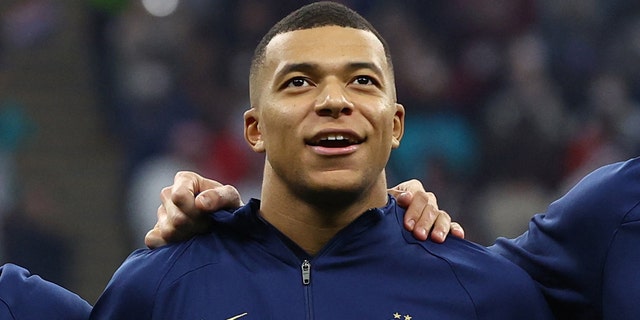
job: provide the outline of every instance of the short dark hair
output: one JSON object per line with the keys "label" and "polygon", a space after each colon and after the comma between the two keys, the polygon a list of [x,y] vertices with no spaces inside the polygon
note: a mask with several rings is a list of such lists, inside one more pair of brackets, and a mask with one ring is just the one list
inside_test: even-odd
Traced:
{"label": "short dark hair", "polygon": [[280,34],[293,31],[309,29],[327,26],[335,26],[351,28],[368,31],[374,34],[382,44],[384,49],[387,62],[391,70],[393,70],[390,51],[386,42],[376,29],[372,26],[370,22],[353,10],[341,4],[328,1],[321,1],[306,5],[294,11],[282,19],[271,28],[260,41],[255,50],[251,64],[250,77],[253,78],[261,64],[264,63],[266,47],[273,38]]}

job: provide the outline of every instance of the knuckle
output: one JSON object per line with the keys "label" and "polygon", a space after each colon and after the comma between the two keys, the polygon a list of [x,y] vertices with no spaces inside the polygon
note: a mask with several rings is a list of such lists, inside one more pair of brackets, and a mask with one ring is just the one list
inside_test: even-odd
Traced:
{"label": "knuckle", "polygon": [[175,188],[172,188],[170,195],[170,198],[173,203],[179,206],[184,204],[188,202],[190,198],[194,198],[195,196],[186,188],[179,187]]}
{"label": "knuckle", "polygon": [[180,214],[174,214],[172,217],[172,222],[173,226],[177,229],[187,227],[190,221],[186,215]]}
{"label": "knuckle", "polygon": [[167,186],[163,188],[162,187],[160,194],[161,199],[165,199],[170,198],[172,192],[172,188],[171,186]]}
{"label": "knuckle", "polygon": [[191,173],[187,171],[181,170],[182,171],[178,171],[175,176],[175,180],[183,179],[184,178],[188,178],[191,174]]}
{"label": "knuckle", "polygon": [[236,188],[232,185],[226,184],[222,186],[224,188],[228,190],[229,191],[236,193],[238,192]]}
{"label": "knuckle", "polygon": [[439,218],[443,219],[448,223],[452,222],[451,221],[451,218],[449,214],[446,211],[442,210],[438,210],[439,214]]}
{"label": "knuckle", "polygon": [[166,210],[165,210],[163,205],[161,205],[157,208],[156,213],[156,218],[157,216],[159,221],[159,218],[165,214],[166,214]]}

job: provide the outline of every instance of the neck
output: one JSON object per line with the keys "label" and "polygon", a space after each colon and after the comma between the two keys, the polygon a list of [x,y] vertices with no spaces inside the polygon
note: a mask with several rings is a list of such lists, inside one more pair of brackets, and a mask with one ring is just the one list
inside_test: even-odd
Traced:
{"label": "neck", "polygon": [[304,193],[297,188],[288,186],[272,172],[265,170],[262,189],[260,215],[308,253],[314,255],[341,230],[357,218],[368,209],[384,206],[387,202],[386,178],[383,171],[375,183],[361,190],[339,195],[330,191],[320,191]]}

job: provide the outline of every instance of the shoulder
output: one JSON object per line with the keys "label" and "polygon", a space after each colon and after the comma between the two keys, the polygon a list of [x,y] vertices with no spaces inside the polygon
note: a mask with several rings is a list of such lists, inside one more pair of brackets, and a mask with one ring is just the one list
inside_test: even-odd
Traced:
{"label": "shoulder", "polygon": [[[420,296],[428,300],[435,297],[428,292],[437,292],[438,299],[444,299],[457,305],[460,310],[466,307],[470,307],[478,318],[489,319],[547,319],[549,314],[544,298],[529,275],[511,262],[481,246],[471,242],[453,237],[448,237],[444,243],[435,243],[429,240],[421,241],[414,238],[411,233],[405,230],[402,225],[404,210],[392,205],[395,215],[394,219],[385,219],[384,228],[377,228],[382,231],[377,234],[378,242],[368,241],[368,243],[380,243],[376,249],[366,247],[384,260],[384,264],[371,266],[380,277],[387,277],[384,282],[390,283],[389,288],[400,288],[407,291],[417,287],[416,292],[420,292],[420,288],[429,287],[433,289]],[[384,267],[386,272],[380,272]]]}
{"label": "shoulder", "polygon": [[0,267],[0,319],[41,319],[43,314],[47,314],[47,319],[87,319],[92,307],[84,300],[77,295],[53,283],[47,281],[36,275],[31,275],[29,271],[21,267],[11,264],[6,264]]}
{"label": "shoulder", "polygon": [[114,275],[112,281],[130,281],[137,286],[141,283],[147,283],[157,285],[161,282],[170,282],[193,270],[209,264],[216,263],[226,254],[225,247],[232,243],[238,243],[234,239],[241,238],[245,235],[240,234],[244,228],[249,228],[250,224],[245,222],[241,214],[235,214],[225,211],[221,211],[210,214],[215,222],[212,231],[207,234],[198,235],[184,242],[174,243],[155,249],[139,249],[133,252],[122,264]]}
{"label": "shoulder", "polygon": [[[491,249],[503,255],[526,270],[541,286],[550,303],[555,310],[567,310],[574,314],[598,314],[602,309],[602,285],[605,277],[610,277],[619,272],[608,272],[610,268],[629,267],[636,264],[630,261],[640,261],[640,256],[630,259],[636,251],[634,247],[640,240],[640,157],[601,167],[583,178],[565,195],[551,204],[545,213],[535,215],[531,221],[527,232],[515,239],[498,239]],[[624,273],[628,276],[634,273]]]}
{"label": "shoulder", "polygon": [[[635,158],[630,160],[601,167],[587,175],[562,197],[550,204],[545,213],[535,215],[530,222],[528,232],[514,240],[518,245],[525,247],[536,247],[547,246],[550,241],[556,242],[566,248],[571,248],[572,243],[577,251],[579,247],[589,247],[591,252],[598,249],[602,251],[606,249],[620,227],[624,224],[640,220],[640,158]],[[498,247],[509,244],[502,240],[498,240]]]}
{"label": "shoulder", "polygon": [[166,289],[172,283],[186,274],[216,260],[216,249],[209,246],[215,242],[215,235],[201,235],[193,238],[188,241],[176,244],[172,244],[155,249],[140,249],[133,252],[122,264],[114,274],[98,300],[93,310],[91,319],[141,319],[150,318],[156,306],[158,293]]}
{"label": "shoulder", "polygon": [[529,226],[529,236],[536,236],[532,233],[555,234],[559,236],[563,233],[575,241],[595,242],[607,245],[605,239],[610,239],[621,225],[626,223],[640,220],[640,158],[636,158],[604,166],[590,173],[581,180],[562,197],[550,204],[546,212],[533,217]]}
{"label": "shoulder", "polygon": [[533,280],[524,270],[501,256],[490,251],[486,248],[465,240],[451,237],[441,244],[437,244],[430,242],[422,242],[423,247],[431,253],[446,262],[455,278],[473,302],[477,313],[488,318],[522,318],[525,314],[532,319],[538,319],[549,318],[549,310],[542,294]]}
{"label": "shoulder", "polygon": [[569,209],[574,208],[578,210],[564,210],[567,215],[579,214],[583,217],[587,215],[598,220],[619,218],[621,223],[640,219],[637,213],[629,215],[632,210],[637,207],[640,202],[640,157],[604,166],[592,172],[586,176],[553,205]]}
{"label": "shoulder", "polygon": [[[478,284],[480,289],[484,284],[491,284],[494,288],[501,284],[508,286],[514,283],[532,284],[533,282],[529,276],[520,268],[500,255],[489,250],[485,247],[472,242],[454,237],[449,237],[442,243],[435,243],[429,240],[425,241],[418,241],[407,231],[400,227],[405,242],[412,244],[416,244],[424,249],[428,254],[437,258],[445,262],[457,277],[460,284],[472,286]],[[404,210],[398,207],[397,214],[398,225],[401,223]]]}
{"label": "shoulder", "polygon": [[[520,279],[519,281],[531,282],[530,277],[520,268],[500,255],[487,249],[487,248],[466,240],[453,237],[448,237],[444,243],[438,244],[427,241],[421,243],[423,247],[433,255],[446,261],[454,271],[463,276],[470,276],[474,273],[479,274],[484,274],[487,281],[494,281],[508,284],[514,279]],[[495,271],[500,270],[500,272]]]}
{"label": "shoulder", "polygon": [[183,273],[187,273],[204,265],[216,262],[218,260],[221,253],[218,247],[218,234],[213,233],[211,234],[196,236],[189,240],[181,243],[171,244],[155,249],[139,249],[133,252],[123,263],[115,273],[112,280],[135,282],[135,286],[146,283],[153,285],[158,285],[162,281],[170,280],[171,277],[180,277]]}
{"label": "shoulder", "polygon": [[[191,288],[189,281],[194,281],[189,276],[212,265],[220,265],[220,261],[236,253],[247,243],[245,234],[241,234],[235,229],[250,228],[250,224],[243,214],[233,214],[224,211],[213,213],[211,217],[215,220],[214,229],[211,233],[197,236],[185,242],[172,244],[152,250],[148,249],[135,250],[123,263],[115,273],[93,309],[91,319],[142,319],[151,318],[154,313],[166,306],[167,301],[163,301],[172,290],[176,284],[181,283],[184,288]],[[192,289],[189,294],[195,294]]]}
{"label": "shoulder", "polygon": [[[511,276],[524,278],[526,282],[531,280],[528,275],[515,265],[500,255],[494,252],[489,250],[485,247],[472,242],[454,237],[449,237],[442,243],[435,243],[429,240],[424,241],[420,241],[414,238],[412,234],[404,229],[402,225],[404,210],[395,203],[393,207],[396,212],[395,228],[400,230],[403,238],[403,242],[416,245],[424,250],[427,254],[447,263],[451,269],[461,275],[466,274],[461,271],[467,270],[479,274],[483,273],[490,277],[497,277],[499,282],[505,279],[504,274],[500,275],[494,270],[503,270]],[[419,256],[413,257],[418,260],[423,258]]]}
{"label": "shoulder", "polygon": [[133,252],[123,263],[114,275],[112,281],[125,281],[135,283],[134,286],[139,286],[140,282],[158,286],[162,282],[170,282],[183,275],[208,264],[217,263],[226,253],[226,247],[233,244],[239,245],[239,239],[246,237],[246,229],[250,229],[252,223],[243,212],[249,210],[247,205],[235,214],[225,211],[219,211],[211,214],[214,221],[213,229],[209,234],[198,235],[184,242],[170,244],[156,249],[140,249]]}

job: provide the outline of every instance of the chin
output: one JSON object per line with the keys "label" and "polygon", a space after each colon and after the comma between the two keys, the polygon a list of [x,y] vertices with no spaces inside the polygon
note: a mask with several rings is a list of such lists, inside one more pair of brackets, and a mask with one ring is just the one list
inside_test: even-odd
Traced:
{"label": "chin", "polygon": [[341,181],[320,181],[314,184],[309,184],[304,188],[300,188],[307,196],[304,197],[313,202],[330,203],[334,205],[341,205],[350,203],[361,199],[363,194],[367,191],[366,184],[363,184],[364,179],[354,179],[351,181],[345,181],[345,179],[341,179]]}
{"label": "chin", "polygon": [[324,188],[324,189],[317,190],[307,193],[305,197],[307,202],[321,208],[330,209],[348,206],[355,202],[359,201],[362,195],[362,192],[357,192],[351,189]]}
{"label": "chin", "polygon": [[352,172],[336,171],[334,172],[329,172],[316,177],[311,178],[306,181],[310,182],[310,187],[316,190],[316,192],[341,193],[354,193],[363,192],[366,187],[366,179],[360,175],[354,175]]}

